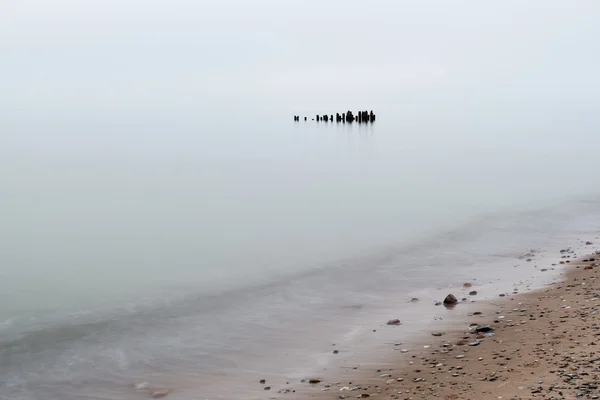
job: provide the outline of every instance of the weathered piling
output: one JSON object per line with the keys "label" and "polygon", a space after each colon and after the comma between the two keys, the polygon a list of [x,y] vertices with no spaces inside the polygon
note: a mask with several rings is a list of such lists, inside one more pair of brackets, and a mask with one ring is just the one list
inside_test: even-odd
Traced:
{"label": "weathered piling", "polygon": [[[353,111],[349,110],[344,113],[335,113],[335,121],[344,123],[348,122],[349,123],[356,122],[361,124],[364,123],[372,123],[376,121],[376,116],[373,110],[358,110],[354,116]],[[334,114],[324,114],[322,115],[316,114],[312,121],[316,120],[318,122],[334,122]],[[294,121],[300,121],[300,115],[294,115]],[[305,116],[303,121],[307,121],[307,117]]]}
{"label": "weathered piling", "polygon": [[352,112],[353,111],[348,110],[346,113],[346,122],[352,123],[353,121],[354,123],[355,118]]}

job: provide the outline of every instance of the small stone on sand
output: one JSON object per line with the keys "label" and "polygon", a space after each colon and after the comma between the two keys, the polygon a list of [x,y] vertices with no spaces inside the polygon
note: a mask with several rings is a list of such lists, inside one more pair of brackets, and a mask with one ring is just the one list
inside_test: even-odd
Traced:
{"label": "small stone on sand", "polygon": [[151,394],[151,398],[156,399],[163,398],[167,396],[170,392],[170,390],[168,389],[162,389],[158,390],[154,390]]}
{"label": "small stone on sand", "polygon": [[445,305],[454,305],[458,303],[458,301],[456,297],[452,294],[448,294],[444,300],[443,303]]}

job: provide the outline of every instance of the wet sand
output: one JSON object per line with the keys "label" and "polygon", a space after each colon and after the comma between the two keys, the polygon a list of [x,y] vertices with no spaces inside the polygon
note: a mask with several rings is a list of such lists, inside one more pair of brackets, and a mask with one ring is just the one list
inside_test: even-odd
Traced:
{"label": "wet sand", "polygon": [[[554,399],[599,399],[598,380],[600,373],[600,327],[597,323],[597,312],[600,308],[600,283],[597,278],[600,267],[600,257],[591,243],[584,244],[579,254],[589,254],[573,261],[574,251],[566,251],[556,255],[555,265],[565,264],[560,281],[528,293],[507,295],[496,300],[457,304],[454,309],[455,320],[441,332],[422,332],[419,344],[412,343],[408,348],[391,343],[387,358],[376,353],[370,361],[325,372],[326,378],[315,376],[312,384],[307,381],[293,392],[274,387],[264,398],[343,399],[375,397],[381,399]],[[362,360],[369,360],[369,355],[363,355]]]}

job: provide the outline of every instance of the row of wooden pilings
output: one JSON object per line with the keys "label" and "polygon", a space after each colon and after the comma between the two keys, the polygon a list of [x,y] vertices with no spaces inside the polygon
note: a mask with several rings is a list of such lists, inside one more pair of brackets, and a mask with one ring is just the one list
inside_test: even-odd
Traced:
{"label": "row of wooden pilings", "polygon": [[[355,117],[352,111],[348,111],[344,113],[336,113],[335,118],[335,122],[350,123],[354,122],[363,123],[371,123],[375,121],[376,117],[372,110],[370,112],[365,110],[366,111],[359,111]],[[317,115],[312,120],[327,122],[334,122],[334,115]],[[294,115],[294,121],[300,121],[300,116]],[[304,121],[308,121],[308,118],[304,116]]]}

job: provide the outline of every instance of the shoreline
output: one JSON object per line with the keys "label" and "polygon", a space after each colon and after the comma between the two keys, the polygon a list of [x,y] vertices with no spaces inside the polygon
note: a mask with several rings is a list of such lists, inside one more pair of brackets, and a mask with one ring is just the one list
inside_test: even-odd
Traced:
{"label": "shoreline", "polygon": [[[469,303],[459,303],[453,309],[455,315],[441,332],[421,331],[419,340],[411,342],[411,348],[395,348],[386,354],[363,355],[361,364],[338,367],[340,371],[325,371],[326,378],[314,377],[320,382],[293,388],[295,392],[284,389],[264,398],[331,399],[368,398],[417,400],[422,399],[530,399],[537,398],[560,399],[581,398],[600,399],[600,391],[595,381],[600,375],[600,337],[600,326],[595,325],[596,310],[600,310],[600,284],[597,280],[600,267],[600,254],[588,241],[579,251],[565,250],[560,252],[552,266],[564,267],[555,281],[535,290]],[[459,295],[461,291],[457,289],[454,294]],[[474,332],[479,326],[481,333]]]}

